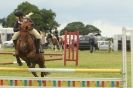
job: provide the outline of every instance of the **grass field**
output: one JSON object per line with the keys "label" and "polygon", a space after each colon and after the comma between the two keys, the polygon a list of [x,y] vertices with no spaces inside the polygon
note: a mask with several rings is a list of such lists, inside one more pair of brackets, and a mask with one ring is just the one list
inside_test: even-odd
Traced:
{"label": "grass field", "polygon": [[[53,67],[51,68],[121,68],[122,66],[122,53],[120,52],[112,52],[108,53],[107,51],[97,51],[93,53],[91,53],[87,50],[85,51],[79,51],[79,66],[76,67],[75,64],[76,63],[71,62],[67,62],[67,66],[64,66],[63,64],[63,60],[57,61],[52,61],[46,62],[46,66],[50,68]],[[123,74],[115,73],[116,74],[112,73],[74,73],[76,74],[72,73],[52,73],[48,76],[53,77],[63,77],[61,76],[66,77],[86,77],[84,78],[91,77],[121,77],[122,75]],[[0,76],[17,76],[32,77],[32,74],[28,72],[0,72]],[[1,64],[3,62],[15,61],[15,57],[14,57],[10,55],[2,55],[0,56],[0,60]],[[128,85],[130,88],[130,77],[131,79],[130,72],[130,52],[127,52],[128,56]],[[3,68],[3,66],[6,67],[18,67],[18,65],[17,64],[14,64],[10,65],[1,65]],[[45,53],[56,53],[58,52],[53,52],[49,50],[45,50]],[[5,49],[1,50],[1,52],[4,51],[11,51],[14,49]],[[27,66],[25,64],[21,67],[23,68],[26,68]]]}

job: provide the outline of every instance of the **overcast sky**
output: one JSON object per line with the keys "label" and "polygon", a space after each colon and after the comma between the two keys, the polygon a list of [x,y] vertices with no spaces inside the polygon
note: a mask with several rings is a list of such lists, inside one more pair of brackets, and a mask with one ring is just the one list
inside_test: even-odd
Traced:
{"label": "overcast sky", "polygon": [[13,10],[17,8],[18,7],[16,6],[25,1],[27,1],[37,6],[41,9],[43,8],[48,9],[52,9],[56,14],[56,21],[62,25],[58,28],[60,29],[63,28],[67,24],[74,21],[81,21],[86,24],[91,24],[95,26],[101,30],[103,35],[106,36],[112,36],[115,34],[120,34],[121,32],[122,27],[124,26],[128,28],[133,28],[133,0],[1,0],[0,5],[0,18],[7,17]]}

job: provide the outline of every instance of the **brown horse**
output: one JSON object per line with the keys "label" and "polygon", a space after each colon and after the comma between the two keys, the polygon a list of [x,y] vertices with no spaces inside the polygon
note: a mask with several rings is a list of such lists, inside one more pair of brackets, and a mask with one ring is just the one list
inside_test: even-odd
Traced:
{"label": "brown horse", "polygon": [[[20,34],[20,35],[17,41],[16,47],[17,53],[16,57],[17,61],[18,64],[21,65],[22,65],[22,63],[20,59],[24,60],[29,68],[35,68],[36,64],[38,64],[40,68],[45,68],[44,55],[43,53],[36,54],[36,48],[34,38],[29,32],[29,29],[33,28],[32,27],[32,26],[31,22],[27,20],[28,21],[22,21],[20,27],[19,26]],[[41,77],[45,77],[43,76],[48,74],[46,72],[41,72]],[[35,73],[37,72],[32,72],[32,74],[36,77],[37,77],[39,76]]]}
{"label": "brown horse", "polygon": [[55,50],[57,48],[59,50],[63,48],[63,41],[62,37],[59,37],[59,42],[58,40],[53,34],[52,37],[47,39],[47,41],[48,41],[51,46],[52,44],[53,49]]}

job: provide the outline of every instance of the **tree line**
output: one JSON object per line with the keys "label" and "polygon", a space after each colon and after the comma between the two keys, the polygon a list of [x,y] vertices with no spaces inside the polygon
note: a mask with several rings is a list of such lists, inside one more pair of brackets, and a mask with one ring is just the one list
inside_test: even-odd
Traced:
{"label": "tree line", "polygon": [[[49,10],[45,9],[39,9],[37,6],[30,3],[26,1],[27,2],[23,2],[17,6],[17,8],[12,11],[6,18],[0,18],[0,23],[2,23],[2,26],[5,27],[13,27],[14,23],[16,19],[14,13],[16,9],[19,9],[23,11],[25,15],[31,12],[35,13],[31,16],[31,18],[33,21],[35,25],[35,28],[38,30],[45,32],[50,32],[54,29],[57,29],[60,25],[55,19],[56,15],[57,14],[50,9]],[[72,22],[67,24],[66,27],[63,28],[60,32],[61,35],[64,34],[64,31],[72,31],[70,32],[76,31],[80,31],[78,32],[82,35],[85,35],[89,33],[94,33],[101,34],[101,33],[100,29],[99,29],[94,26],[89,24],[85,25],[84,23],[79,21],[80,22]]]}

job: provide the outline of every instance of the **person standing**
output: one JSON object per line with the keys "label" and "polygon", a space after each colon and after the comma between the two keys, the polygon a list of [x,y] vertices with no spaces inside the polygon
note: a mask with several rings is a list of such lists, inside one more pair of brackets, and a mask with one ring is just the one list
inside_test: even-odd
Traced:
{"label": "person standing", "polygon": [[90,53],[93,53],[95,46],[95,38],[93,34],[90,34],[89,40],[90,46]]}

